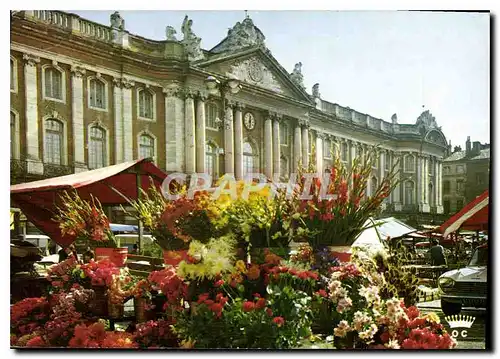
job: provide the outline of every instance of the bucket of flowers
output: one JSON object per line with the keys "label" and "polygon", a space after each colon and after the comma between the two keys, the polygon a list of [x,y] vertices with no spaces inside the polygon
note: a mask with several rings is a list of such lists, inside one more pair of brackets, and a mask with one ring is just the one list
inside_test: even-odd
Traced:
{"label": "bucket of flowers", "polygon": [[[298,175],[298,185],[292,195],[291,200],[294,214],[288,220],[288,225],[294,232],[294,236],[306,240],[315,252],[321,252],[327,247],[338,252],[340,256],[347,251],[360,233],[373,225],[368,219],[378,214],[383,201],[391,192],[397,184],[395,164],[378,184],[371,181],[373,169],[378,157],[374,151],[370,151],[363,156],[354,159],[349,167],[342,162],[337,155],[333,168],[321,178],[310,178],[315,171],[313,165],[307,169],[301,168]],[[367,195],[367,186],[371,186],[371,195]]]}

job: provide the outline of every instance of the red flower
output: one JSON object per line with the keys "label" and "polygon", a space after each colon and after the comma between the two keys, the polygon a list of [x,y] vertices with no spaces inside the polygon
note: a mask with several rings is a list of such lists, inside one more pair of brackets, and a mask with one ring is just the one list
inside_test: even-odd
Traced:
{"label": "red flower", "polygon": [[26,344],[27,347],[45,347],[46,345],[45,341],[43,340],[41,336],[36,336],[28,341]]}
{"label": "red flower", "polygon": [[255,308],[258,309],[263,309],[266,305],[266,299],[264,298],[259,298],[255,305]]}
{"label": "red flower", "polygon": [[389,332],[386,331],[384,332],[380,335],[380,339],[384,344],[388,342],[390,340],[390,336]]}
{"label": "red flower", "polygon": [[214,283],[214,287],[219,287],[223,285],[224,283],[225,282],[221,279],[219,280]]}
{"label": "red flower", "polygon": [[243,304],[242,308],[244,312],[249,312],[255,309],[255,305],[254,303],[249,301],[245,301]]}
{"label": "red flower", "polygon": [[283,317],[278,316],[273,318],[273,322],[279,326],[277,327],[282,327],[280,326],[284,325],[285,321]]}
{"label": "red flower", "polygon": [[204,303],[208,306],[210,306],[214,304],[214,301],[212,300],[208,300],[210,299],[204,301]]}
{"label": "red flower", "polygon": [[258,293],[254,293],[253,296],[255,298],[261,298],[261,295]]}
{"label": "red flower", "polygon": [[327,297],[327,293],[324,289],[319,289],[315,294],[319,295],[319,296],[327,298],[325,297]]}
{"label": "red flower", "polygon": [[209,294],[208,293],[204,293],[199,295],[197,303],[199,304],[205,301],[209,298]]}
{"label": "red flower", "polygon": [[267,308],[266,311],[267,315],[271,317],[272,315],[273,317],[273,311],[269,308]]}

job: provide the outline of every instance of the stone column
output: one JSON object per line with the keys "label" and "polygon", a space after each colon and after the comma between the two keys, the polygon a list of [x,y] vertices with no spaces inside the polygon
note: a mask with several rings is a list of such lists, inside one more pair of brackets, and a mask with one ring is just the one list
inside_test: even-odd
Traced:
{"label": "stone column", "polygon": [[382,150],[380,151],[379,164],[379,177],[380,183],[382,182],[385,177],[385,171],[386,157],[387,155],[386,150]]}
{"label": "stone column", "polygon": [[206,97],[204,93],[199,93],[196,104],[196,171],[199,173],[205,173],[206,155],[205,149],[206,143],[206,134],[205,103]]}
{"label": "stone column", "polygon": [[316,135],[316,171],[320,176],[324,173],[323,166],[323,161],[324,163],[323,156],[324,158],[323,151],[323,142],[325,138],[325,134],[317,132]]}
{"label": "stone column", "polygon": [[163,91],[165,95],[165,118],[166,160],[166,170],[169,172],[184,172],[184,102],[178,84],[173,83],[168,86]]}
{"label": "stone column", "polygon": [[[401,183],[399,182],[395,187],[395,188],[392,195],[393,198],[394,210],[398,212],[402,210],[401,195]],[[402,157],[401,157],[400,153],[393,152],[393,162],[394,160],[396,174],[395,179],[400,181],[401,177],[401,167],[402,169],[401,161]]]}
{"label": "stone column", "polygon": [[225,167],[224,172],[227,174],[234,174],[234,145],[233,122],[233,110],[234,104],[227,101],[225,110],[224,127],[224,147]]}
{"label": "stone column", "polygon": [[86,141],[84,139],[84,103],[83,80],[85,73],[85,69],[78,66],[72,66],[71,69],[72,76],[71,80],[72,88],[71,92],[72,94],[72,114],[73,136],[73,147],[74,169],[75,173],[86,171],[88,169],[85,163],[85,145]]}
{"label": "stone column", "polygon": [[299,163],[301,163],[302,152],[302,148],[301,129],[300,123],[299,121],[296,125],[295,129],[294,138],[294,171],[296,172],[298,171]]}
{"label": "stone column", "polygon": [[134,159],[133,148],[134,139],[133,128],[132,93],[132,88],[135,84],[134,81],[124,78],[122,78],[122,87],[123,109],[123,133],[124,155],[124,161],[131,161]]}
{"label": "stone column", "polygon": [[429,197],[429,158],[424,156],[423,161],[423,170],[424,168],[423,177],[423,203],[422,210],[425,214],[430,212]]}
{"label": "stone column", "polygon": [[243,129],[242,112],[243,106],[241,103],[237,103],[235,107],[234,128],[234,145],[235,167],[235,177],[238,181],[243,178]]}
{"label": "stone column", "polygon": [[[279,178],[280,174],[281,176],[280,165],[280,153],[281,155],[280,146],[280,125],[281,117],[282,116],[276,115],[273,120],[273,174],[277,174]],[[270,177],[273,178],[275,177]]]}
{"label": "stone column", "polygon": [[114,118],[114,142],[115,164],[124,162],[124,148],[123,141],[124,137],[123,122],[123,96],[121,78],[114,78],[113,81],[114,86],[113,89]]}
{"label": "stone column", "polygon": [[442,163],[440,159],[436,159],[436,168],[437,168],[436,173],[437,183],[436,188],[436,192],[437,196],[436,199],[437,206],[436,210],[438,214],[442,214],[444,211],[442,199]]}
{"label": "stone column", "polygon": [[265,119],[264,128],[264,173],[268,179],[272,179],[273,169],[273,142],[272,129],[273,131],[272,124],[272,118],[270,113]]}
{"label": "stone column", "polygon": [[348,146],[350,154],[350,159],[349,157],[350,163],[350,167],[352,167],[352,164],[354,160],[356,157],[357,148],[357,143],[351,140],[348,140]]}
{"label": "stone column", "polygon": [[44,174],[43,163],[40,158],[39,143],[38,109],[38,94],[37,65],[40,61],[40,57],[28,54],[23,54],[24,66],[25,94],[26,104],[25,108],[26,126],[26,140],[27,154],[26,158],[27,166],[27,172],[31,174]]}
{"label": "stone column", "polygon": [[187,174],[191,174],[196,172],[196,153],[195,120],[195,110],[194,93],[190,90],[186,91],[185,104],[185,159],[186,163],[185,170]]}
{"label": "stone column", "polygon": [[304,121],[303,123],[302,130],[302,161],[304,168],[307,168],[309,164],[309,125],[308,123]]}

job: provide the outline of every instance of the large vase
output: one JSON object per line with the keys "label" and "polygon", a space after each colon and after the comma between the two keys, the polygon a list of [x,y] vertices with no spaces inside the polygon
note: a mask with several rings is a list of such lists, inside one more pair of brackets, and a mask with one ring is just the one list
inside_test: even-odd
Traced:
{"label": "large vase", "polygon": [[163,254],[164,262],[165,264],[173,266],[177,266],[181,261],[189,259],[188,258],[188,250],[163,250]]}
{"label": "large vase", "polygon": [[108,309],[107,290],[106,286],[92,286],[94,293],[94,297],[92,301],[89,306],[91,312],[94,316],[101,317],[106,317],[108,313]]}
{"label": "large vase", "polygon": [[351,246],[331,246],[327,247],[329,248],[333,256],[337,258],[340,262],[350,262],[351,256]]}

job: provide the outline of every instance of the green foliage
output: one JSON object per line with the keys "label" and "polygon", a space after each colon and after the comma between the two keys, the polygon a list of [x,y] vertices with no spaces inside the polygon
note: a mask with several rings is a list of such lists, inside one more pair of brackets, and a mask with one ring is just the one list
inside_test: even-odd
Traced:
{"label": "green foliage", "polygon": [[390,255],[386,256],[379,254],[375,255],[374,259],[377,265],[377,270],[384,275],[385,280],[385,284],[380,287],[380,295],[382,299],[389,299],[393,297],[398,297],[404,299],[406,307],[414,305],[418,302],[418,278],[415,269],[409,269],[403,267],[407,261],[411,259],[411,255],[408,249],[403,245],[399,243],[391,250]]}

